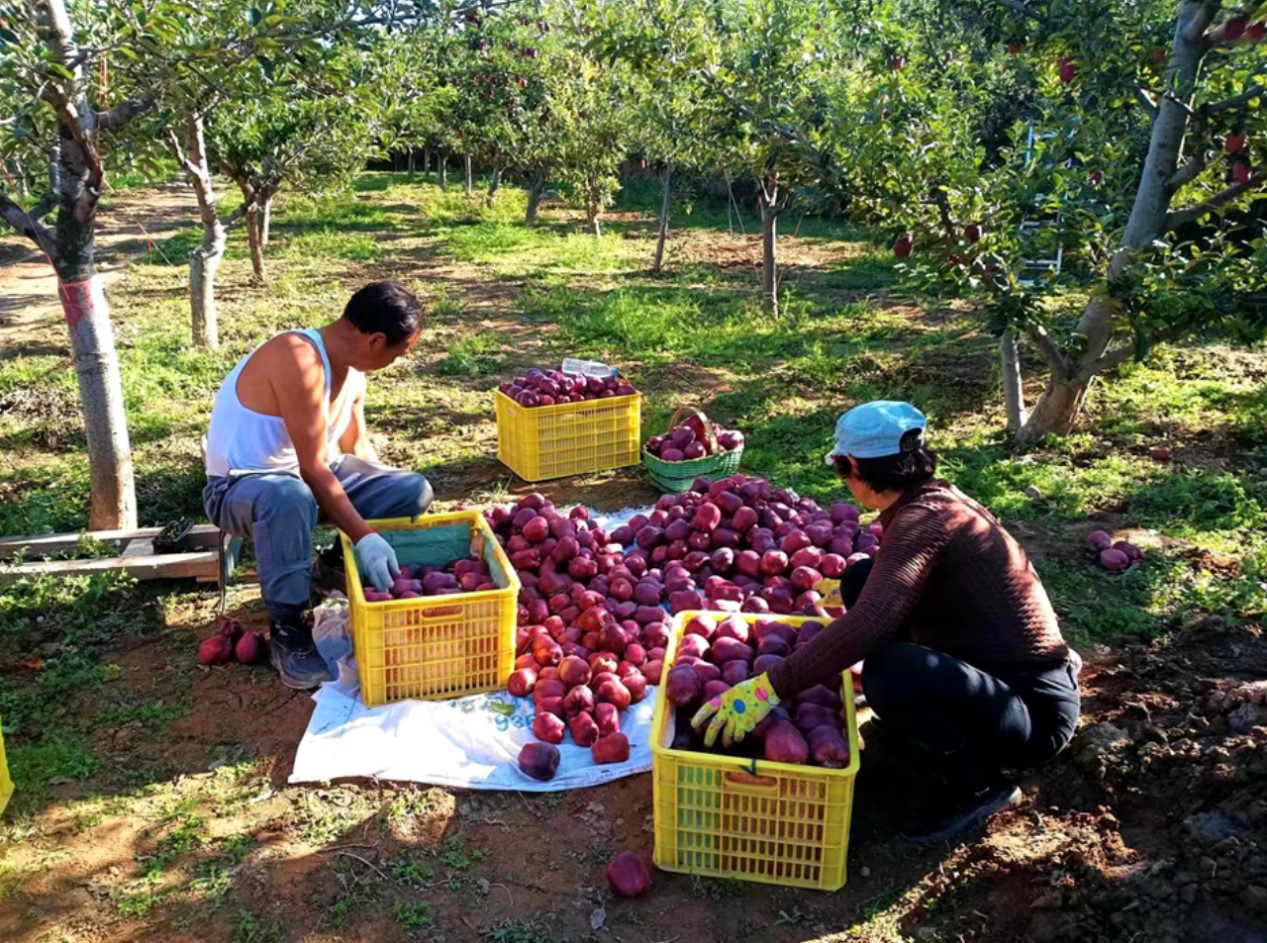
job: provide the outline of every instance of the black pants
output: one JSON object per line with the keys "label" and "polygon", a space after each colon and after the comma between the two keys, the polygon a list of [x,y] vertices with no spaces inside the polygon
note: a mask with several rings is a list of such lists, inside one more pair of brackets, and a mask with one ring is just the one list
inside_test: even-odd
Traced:
{"label": "black pants", "polygon": [[[988,785],[1001,769],[1034,767],[1056,755],[1072,739],[1080,712],[1080,696],[1073,667],[1066,658],[1044,663],[968,662],[901,638],[865,658],[862,682],[868,703],[888,731],[946,760],[946,771],[955,784],[969,791]],[[870,569],[869,562],[850,567],[841,583],[842,600],[847,607],[857,600]]]}

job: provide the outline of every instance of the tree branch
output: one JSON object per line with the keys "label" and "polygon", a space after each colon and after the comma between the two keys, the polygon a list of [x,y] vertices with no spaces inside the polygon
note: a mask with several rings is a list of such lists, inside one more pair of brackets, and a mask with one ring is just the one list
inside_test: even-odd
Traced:
{"label": "tree branch", "polygon": [[1214,114],[1239,107],[1255,98],[1263,96],[1267,91],[1261,86],[1256,84],[1251,86],[1239,95],[1219,102],[1206,103],[1200,110],[1205,114]]}
{"label": "tree branch", "polygon": [[1144,88],[1139,87],[1135,90],[1137,99],[1148,115],[1151,120],[1156,120],[1158,113],[1158,105]]}
{"label": "tree branch", "polygon": [[1233,184],[1202,202],[1198,204],[1168,213],[1165,219],[1164,231],[1172,231],[1205,215],[1233,201],[1244,193],[1262,186],[1267,181],[1267,177],[1253,178],[1247,182]]}
{"label": "tree branch", "polygon": [[20,234],[32,240],[45,254],[51,262],[55,255],[55,243],[52,233],[36,219],[5,194],[0,193],[0,216]]}
{"label": "tree branch", "polygon": [[1025,326],[1026,334],[1034,344],[1053,372],[1062,377],[1066,376],[1068,372],[1068,362],[1055,343],[1043,325],[1036,323],[1030,323]]}
{"label": "tree branch", "polygon": [[1204,150],[1177,169],[1166,182],[1166,189],[1173,194],[1202,173],[1207,166],[1207,162]]}
{"label": "tree branch", "polygon": [[1136,355],[1136,347],[1131,343],[1110,352],[1107,352],[1095,361],[1088,370],[1084,371],[1088,379],[1092,376],[1108,371],[1130,359]]}
{"label": "tree branch", "polygon": [[1204,112],[1191,113],[1190,139],[1196,142],[1196,152],[1191,159],[1178,168],[1165,183],[1166,192],[1172,195],[1182,187],[1196,178],[1208,166],[1208,154],[1203,142],[1207,140],[1208,120]]}
{"label": "tree branch", "polygon": [[200,176],[200,170],[187,159],[180,144],[178,137],[172,129],[169,127],[165,129],[165,134],[169,149],[173,156],[184,171],[192,176]]}
{"label": "tree branch", "polygon": [[1047,17],[1034,10],[1023,0],[995,0],[999,5],[1039,22],[1047,22]]}
{"label": "tree branch", "polygon": [[1185,29],[1182,38],[1187,42],[1203,44],[1207,42],[1206,29],[1213,20],[1221,4],[1221,0],[1208,0],[1201,5],[1199,10]]}
{"label": "tree branch", "polygon": [[121,103],[104,112],[97,112],[97,119],[98,127],[106,131],[114,131],[120,129],[132,120],[149,110],[155,105],[158,99],[158,92],[151,90],[139,99]]}
{"label": "tree branch", "polygon": [[99,186],[104,174],[100,158],[94,142],[86,131],[76,106],[72,103],[59,84],[50,82],[42,88],[41,97],[52,106],[65,133],[79,145],[95,186]]}

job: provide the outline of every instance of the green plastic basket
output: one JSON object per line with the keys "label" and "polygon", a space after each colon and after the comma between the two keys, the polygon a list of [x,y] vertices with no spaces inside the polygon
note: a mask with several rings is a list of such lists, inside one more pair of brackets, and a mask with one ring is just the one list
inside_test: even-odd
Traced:
{"label": "green plastic basket", "polygon": [[660,491],[667,493],[684,493],[690,489],[696,478],[703,476],[713,479],[727,477],[738,472],[743,450],[743,446],[730,451],[717,453],[716,435],[708,418],[701,410],[693,407],[680,407],[674,413],[669,425],[670,431],[677,426],[683,413],[692,413],[701,419],[710,440],[710,445],[714,453],[701,458],[675,462],[669,462],[649,453],[644,445],[642,449],[642,460],[650,478]]}

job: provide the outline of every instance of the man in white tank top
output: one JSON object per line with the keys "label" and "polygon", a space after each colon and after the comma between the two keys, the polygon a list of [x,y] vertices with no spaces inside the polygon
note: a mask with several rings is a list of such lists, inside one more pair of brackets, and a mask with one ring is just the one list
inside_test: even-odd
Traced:
{"label": "man in white tank top", "polygon": [[410,351],[420,332],[422,311],[416,298],[396,282],[368,284],[352,296],[341,318],[322,328],[283,333],[264,343],[236,365],[217,394],[206,443],[207,484],[203,496],[207,516],[225,532],[253,539],[263,597],[271,618],[271,660],[286,685],[307,690],[330,678],[304,617],[312,591],[312,534],[320,512],[353,541],[358,570],[379,589],[387,589],[400,569],[388,542],[367,525],[367,519],[413,516],[427,510],[433,491],[423,475],[381,466],[369,440],[364,417],[365,374],[385,368]]}

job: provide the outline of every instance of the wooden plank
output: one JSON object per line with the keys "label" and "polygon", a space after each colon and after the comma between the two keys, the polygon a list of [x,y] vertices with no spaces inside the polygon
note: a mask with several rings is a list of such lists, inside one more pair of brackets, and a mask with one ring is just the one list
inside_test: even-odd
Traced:
{"label": "wooden plank", "polygon": [[[131,540],[156,537],[162,531],[161,526],[129,530],[109,530],[43,535],[0,537],[0,560],[10,559],[23,552],[39,556],[46,556],[75,550],[83,536],[121,547]],[[186,544],[190,549],[217,548],[220,530],[212,524],[199,524],[194,526],[185,539]]]}
{"label": "wooden plank", "polygon": [[125,559],[129,559],[139,557],[150,557],[154,556],[154,546],[153,539],[147,538],[137,538],[128,542],[127,546],[123,550],[121,557]]}
{"label": "wooden plank", "polygon": [[76,576],[113,571],[125,572],[139,580],[166,578],[202,578],[212,582],[218,579],[218,553],[213,550],[159,555],[130,557],[123,556],[86,560],[75,560],[26,563],[15,565],[0,565],[0,586],[25,578],[49,574],[61,576]]}

